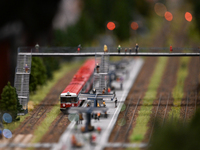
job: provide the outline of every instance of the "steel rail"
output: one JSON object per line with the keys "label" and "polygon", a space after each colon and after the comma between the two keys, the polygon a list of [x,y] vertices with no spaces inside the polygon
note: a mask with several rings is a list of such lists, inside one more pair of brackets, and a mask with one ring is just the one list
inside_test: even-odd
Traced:
{"label": "steel rail", "polygon": [[185,112],[183,124],[185,124],[186,119],[187,115],[188,107],[189,98],[189,94],[187,94],[187,102],[185,108]]}
{"label": "steel rail", "polygon": [[[130,99],[127,107],[122,119],[122,122],[124,120],[128,111],[130,104],[130,103],[133,99],[131,95],[131,99]],[[113,141],[114,143],[116,141],[119,135],[120,130],[122,126],[120,126],[117,131],[117,133],[116,133],[114,138]]]}
{"label": "steel rail", "polygon": [[168,107],[168,105],[170,97],[170,92],[168,95],[167,105],[166,103],[165,111],[163,119],[162,126],[164,125],[167,111]]}
{"label": "steel rail", "polygon": [[154,118],[153,125],[151,128],[151,131],[149,137],[148,143],[150,143],[150,142],[152,135],[155,123],[158,112],[160,105],[161,100],[162,98],[162,94],[160,94],[159,101],[156,111]]}
{"label": "steel rail", "polygon": [[138,99],[137,103],[135,107],[134,112],[133,114],[130,122],[126,132],[125,135],[125,137],[122,145],[122,147],[125,142],[128,136],[129,131],[130,131],[132,124],[136,111],[141,99],[141,94]]}

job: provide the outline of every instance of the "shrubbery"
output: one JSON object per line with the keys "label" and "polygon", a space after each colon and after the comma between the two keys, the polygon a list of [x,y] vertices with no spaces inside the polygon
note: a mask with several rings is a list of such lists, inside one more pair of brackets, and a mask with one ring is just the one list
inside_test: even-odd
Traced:
{"label": "shrubbery", "polygon": [[190,122],[185,124],[181,121],[175,122],[170,121],[165,125],[163,127],[157,123],[156,124],[154,131],[155,131],[153,135],[152,142],[149,144],[151,145],[149,149],[152,150],[161,150],[159,149],[166,150],[182,150],[195,149],[199,149],[200,147],[200,127],[199,129],[200,121],[200,109],[198,109],[196,113]]}

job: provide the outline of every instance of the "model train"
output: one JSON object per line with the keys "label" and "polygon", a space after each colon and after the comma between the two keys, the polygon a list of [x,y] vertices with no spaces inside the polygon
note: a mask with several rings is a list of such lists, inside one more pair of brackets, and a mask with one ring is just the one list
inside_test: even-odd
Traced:
{"label": "model train", "polygon": [[95,60],[93,59],[89,59],[84,63],[74,76],[72,80],[68,86],[67,86],[61,94],[60,97],[60,110],[64,112],[66,112],[69,107],[79,107],[82,105],[83,101],[78,99],[79,92],[80,93],[88,93],[90,90],[92,86],[93,82],[92,74],[93,74],[95,66]]}

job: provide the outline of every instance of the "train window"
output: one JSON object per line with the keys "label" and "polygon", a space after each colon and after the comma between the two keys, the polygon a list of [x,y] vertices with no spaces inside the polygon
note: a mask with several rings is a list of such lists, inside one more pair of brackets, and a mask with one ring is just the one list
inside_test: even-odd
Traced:
{"label": "train window", "polygon": [[77,98],[75,97],[66,97],[68,98],[64,97],[61,97],[61,103],[68,103],[66,102],[75,103],[77,102]]}
{"label": "train window", "polygon": [[78,102],[77,101],[76,97],[72,98],[71,97],[71,102],[74,103]]}
{"label": "train window", "polygon": [[66,103],[67,102],[71,102],[70,98],[62,97],[61,98],[61,102]]}

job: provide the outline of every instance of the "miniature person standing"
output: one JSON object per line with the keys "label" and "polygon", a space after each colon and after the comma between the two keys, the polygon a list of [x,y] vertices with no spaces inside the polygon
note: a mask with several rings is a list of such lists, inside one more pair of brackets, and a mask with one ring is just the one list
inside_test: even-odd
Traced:
{"label": "miniature person standing", "polygon": [[102,91],[102,94],[105,94],[105,87]]}
{"label": "miniature person standing", "polygon": [[108,88],[108,92],[109,94],[111,90],[109,86]]}
{"label": "miniature person standing", "polygon": [[107,52],[108,52],[107,45],[104,45],[104,53]]}
{"label": "miniature person standing", "polygon": [[115,99],[115,109],[117,106],[117,96]]}
{"label": "miniature person standing", "polygon": [[98,112],[97,114],[97,118],[99,121],[101,113]]}
{"label": "miniature person standing", "polygon": [[123,88],[123,79],[124,78],[120,77],[120,85],[121,91]]}
{"label": "miniature person standing", "polygon": [[170,52],[174,51],[173,50],[172,46],[170,44]]}
{"label": "miniature person standing", "polygon": [[97,62],[96,69],[97,73],[99,73],[99,69],[100,67]]}
{"label": "miniature person standing", "polygon": [[25,65],[25,71],[27,74],[29,69],[26,63]]}
{"label": "miniature person standing", "polygon": [[82,113],[79,113],[79,123],[82,124],[82,122],[83,118]]}
{"label": "miniature person standing", "polygon": [[77,52],[79,53],[81,49],[81,44],[79,44],[77,48]]}
{"label": "miniature person standing", "polygon": [[93,94],[96,94],[96,89],[94,87],[93,91]]}
{"label": "miniature person standing", "polygon": [[118,52],[119,54],[121,50],[121,46],[119,44],[118,46],[117,50],[118,48]]}
{"label": "miniature person standing", "polygon": [[105,101],[103,99],[103,106],[106,107]]}
{"label": "miniature person standing", "polygon": [[131,53],[131,48],[129,48],[129,53]]}
{"label": "miniature person standing", "polygon": [[127,48],[125,48],[125,55],[127,52]]}
{"label": "miniature person standing", "polygon": [[139,49],[139,47],[137,43],[136,44],[135,49],[136,55],[138,53]]}

